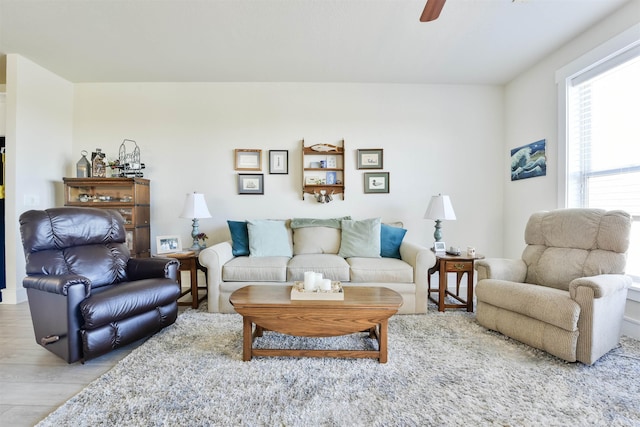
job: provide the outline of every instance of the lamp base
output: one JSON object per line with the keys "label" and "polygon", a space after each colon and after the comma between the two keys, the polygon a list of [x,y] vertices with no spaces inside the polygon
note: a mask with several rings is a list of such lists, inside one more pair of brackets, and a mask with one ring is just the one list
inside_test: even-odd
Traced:
{"label": "lamp base", "polygon": [[442,239],[441,224],[441,220],[435,220],[435,225],[434,238],[436,242],[440,242]]}
{"label": "lamp base", "polygon": [[197,218],[193,218],[192,221],[192,230],[191,235],[193,239],[193,243],[189,250],[198,251],[201,249],[197,237],[199,233],[199,222]]}

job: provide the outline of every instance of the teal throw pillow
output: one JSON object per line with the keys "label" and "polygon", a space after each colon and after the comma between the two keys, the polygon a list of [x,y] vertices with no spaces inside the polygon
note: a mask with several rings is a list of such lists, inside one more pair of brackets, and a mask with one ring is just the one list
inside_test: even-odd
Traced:
{"label": "teal throw pillow", "polygon": [[364,220],[342,220],[341,226],[342,230],[340,250],[339,255],[344,258],[355,257],[359,257],[380,258],[380,251],[381,223],[380,218],[373,218]]}
{"label": "teal throw pillow", "polygon": [[235,256],[247,256],[250,254],[249,247],[249,239],[247,225],[247,221],[231,221],[227,221],[229,228],[230,232],[232,241],[232,254]]}
{"label": "teal throw pillow", "polygon": [[401,259],[399,249],[407,230],[399,227],[396,227],[385,224],[381,224],[381,234],[380,238],[381,242],[381,247],[380,256],[385,257]]}
{"label": "teal throw pillow", "polygon": [[289,233],[284,220],[248,220],[247,223],[249,239],[249,247],[250,257],[282,256],[291,257],[293,249]]}

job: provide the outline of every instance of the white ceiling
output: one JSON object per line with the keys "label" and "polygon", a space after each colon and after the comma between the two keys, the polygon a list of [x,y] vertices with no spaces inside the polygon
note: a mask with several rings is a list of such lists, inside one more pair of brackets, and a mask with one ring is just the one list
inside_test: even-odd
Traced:
{"label": "white ceiling", "polygon": [[448,0],[438,20],[428,23],[418,22],[426,0],[0,0],[0,54],[17,53],[73,82],[184,82],[189,81],[451,83],[476,84],[504,84],[533,64],[623,5],[628,0]]}

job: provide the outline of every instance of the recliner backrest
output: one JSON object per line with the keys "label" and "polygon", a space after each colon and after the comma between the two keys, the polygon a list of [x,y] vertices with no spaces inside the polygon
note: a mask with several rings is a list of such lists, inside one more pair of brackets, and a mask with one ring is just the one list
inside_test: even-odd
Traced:
{"label": "recliner backrest", "polygon": [[126,232],[123,218],[117,211],[92,208],[74,207],[44,209],[23,212],[19,219],[26,264],[27,275],[43,274],[48,275],[58,275],[75,274],[89,278],[94,288],[127,280],[126,268],[130,255],[126,242]]}
{"label": "recliner backrest", "polygon": [[569,284],[573,279],[603,274],[623,274],[626,263],[626,253],[629,246],[631,218],[627,212],[617,210],[607,211],[600,209],[576,208],[534,213],[529,219],[525,232],[525,241],[527,245],[521,257],[527,265],[526,282],[565,290],[569,290]]}

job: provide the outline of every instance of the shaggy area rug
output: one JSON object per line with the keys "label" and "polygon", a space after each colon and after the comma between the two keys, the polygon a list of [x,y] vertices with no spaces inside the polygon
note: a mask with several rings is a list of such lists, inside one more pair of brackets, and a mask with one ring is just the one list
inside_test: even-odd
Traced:
{"label": "shaggy area rug", "polygon": [[[213,314],[189,309],[179,316],[177,322],[154,336],[42,421],[40,426],[334,426],[447,426],[451,425],[498,426],[625,426],[640,425],[640,341],[623,337],[621,345],[592,366],[568,363],[485,329],[477,324],[472,313],[431,311],[426,315],[398,315],[391,318],[389,326],[389,362],[383,365],[372,359],[256,358],[249,362],[242,362],[242,318],[238,315]],[[376,344],[363,333],[345,337],[302,339],[266,332],[259,342],[270,347],[307,346],[311,348],[369,348]]]}

